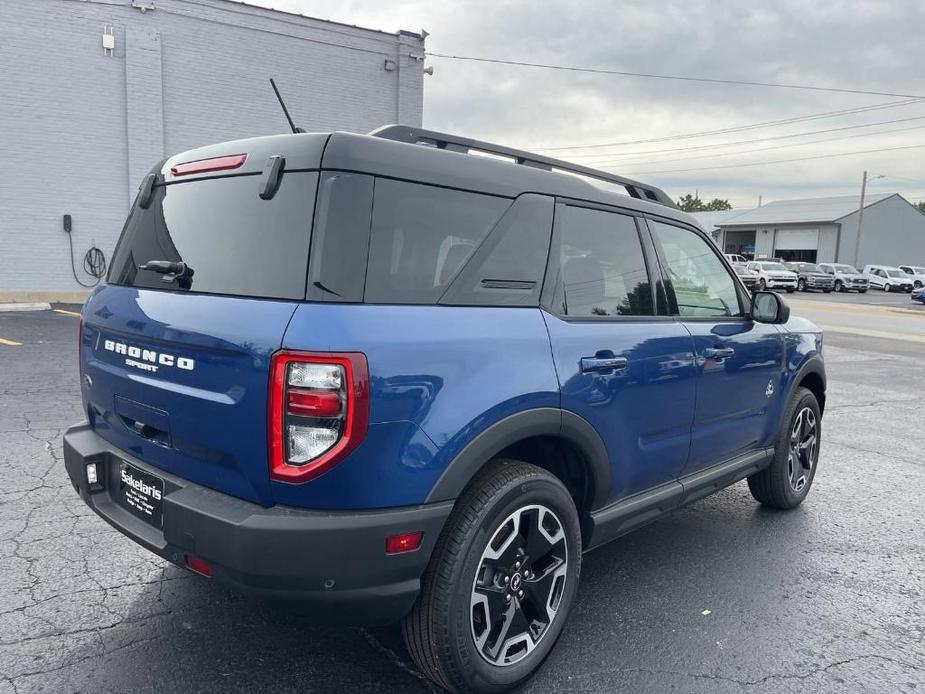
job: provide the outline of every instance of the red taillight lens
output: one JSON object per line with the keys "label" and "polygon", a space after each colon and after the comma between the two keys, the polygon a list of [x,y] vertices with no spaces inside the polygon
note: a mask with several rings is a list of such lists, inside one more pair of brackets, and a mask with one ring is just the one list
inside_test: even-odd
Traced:
{"label": "red taillight lens", "polygon": [[197,573],[206,577],[211,577],[211,565],[206,561],[193,555],[185,555],[185,562],[188,568]]}
{"label": "red taillight lens", "polygon": [[419,548],[421,544],[423,536],[423,531],[407,533],[387,537],[386,542],[386,554],[395,554],[413,551]]}
{"label": "red taillight lens", "polygon": [[231,155],[200,160],[178,164],[171,167],[171,172],[174,176],[178,176],[227,170],[236,169],[243,165],[247,157],[246,153]]}
{"label": "red taillight lens", "polygon": [[287,413],[321,417],[336,417],[341,411],[341,398],[339,392],[313,391],[294,388],[289,388],[287,395]]}
{"label": "red taillight lens", "polygon": [[283,351],[274,354],[271,363],[268,442],[271,479],[296,483],[308,481],[326,472],[354,450],[364,436],[367,427],[369,406],[367,361],[362,353],[314,353]]}

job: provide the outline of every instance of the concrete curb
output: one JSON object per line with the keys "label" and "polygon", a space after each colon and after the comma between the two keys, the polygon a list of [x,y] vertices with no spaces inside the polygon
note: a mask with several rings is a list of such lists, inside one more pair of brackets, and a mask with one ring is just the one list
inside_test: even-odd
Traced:
{"label": "concrete curb", "polygon": [[0,313],[5,312],[16,312],[39,311],[50,310],[51,308],[50,304],[45,302],[23,302],[19,303],[0,303]]}

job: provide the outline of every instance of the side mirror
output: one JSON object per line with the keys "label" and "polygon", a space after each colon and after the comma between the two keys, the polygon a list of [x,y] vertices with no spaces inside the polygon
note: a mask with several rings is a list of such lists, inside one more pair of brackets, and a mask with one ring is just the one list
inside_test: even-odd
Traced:
{"label": "side mirror", "polygon": [[752,302],[751,317],[756,322],[772,324],[782,324],[788,321],[790,317],[790,308],[778,294],[768,291],[758,291],[753,294]]}

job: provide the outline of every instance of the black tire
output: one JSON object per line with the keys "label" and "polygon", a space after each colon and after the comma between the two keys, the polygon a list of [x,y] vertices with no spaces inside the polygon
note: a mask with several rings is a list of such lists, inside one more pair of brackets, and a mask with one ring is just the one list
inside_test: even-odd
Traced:
{"label": "black tire", "polygon": [[859,291],[859,294],[866,294],[868,290],[866,289],[861,289],[857,291]]}
{"label": "black tire", "polygon": [[807,292],[805,280],[801,279],[799,281],[798,279],[797,289],[801,292]]}
{"label": "black tire", "polygon": [[[402,632],[408,650],[417,668],[440,686],[454,692],[489,694],[505,691],[522,683],[536,671],[553,647],[562,630],[577,591],[581,560],[581,536],[578,515],[570,494],[559,480],[541,468],[514,460],[494,460],[476,477],[457,502],[442,532],[423,578],[421,593],[412,611],[402,624]],[[552,577],[548,595],[557,601],[558,608],[532,648],[517,661],[502,665],[490,662],[482,650],[489,645],[491,632],[484,631],[487,640],[480,649],[476,642],[476,616],[491,619],[487,601],[482,609],[475,603],[477,571],[481,582],[487,572],[481,572],[488,546],[518,513],[530,515],[530,506],[541,506],[552,512],[553,521],[559,521],[565,545],[559,549],[565,558],[564,581]],[[508,603],[525,615],[530,604],[530,594],[522,601],[516,595]],[[512,571],[500,589],[499,603],[515,583]],[[530,593],[529,574],[524,574],[522,586]],[[505,540],[502,544],[506,556],[513,545]],[[498,652],[504,657],[514,646],[502,647]],[[532,584],[537,590],[541,584],[538,580]],[[558,531],[553,536],[563,542]]]}
{"label": "black tire", "polygon": [[840,280],[836,280],[834,286],[835,291],[841,293],[845,291],[844,285],[842,281]]}
{"label": "black tire", "polygon": [[885,292],[890,293],[892,292],[892,285],[888,283],[886,284],[885,284],[883,288]]}
{"label": "black tire", "polygon": [[[793,509],[802,503],[810,490],[818,465],[819,452],[821,441],[821,429],[822,417],[816,397],[810,390],[799,386],[793,395],[783,418],[783,424],[777,438],[775,454],[770,466],[748,478],[748,485],[752,496],[764,506],[777,509]],[[803,479],[802,485],[794,486],[791,471],[791,440],[797,416],[811,410],[814,421],[814,448],[810,453],[811,464],[808,470],[802,465]]]}
{"label": "black tire", "polygon": [[913,285],[914,289],[922,288],[923,284],[921,281],[917,280],[916,280]]}
{"label": "black tire", "polygon": [[823,293],[827,294],[832,293],[833,290],[831,289],[825,289],[824,288]]}
{"label": "black tire", "polygon": [[788,287],[786,290],[787,293],[790,294],[794,293],[795,289],[792,287]]}
{"label": "black tire", "polygon": [[766,282],[764,278],[759,279],[758,287],[759,291],[767,291],[767,286]]}

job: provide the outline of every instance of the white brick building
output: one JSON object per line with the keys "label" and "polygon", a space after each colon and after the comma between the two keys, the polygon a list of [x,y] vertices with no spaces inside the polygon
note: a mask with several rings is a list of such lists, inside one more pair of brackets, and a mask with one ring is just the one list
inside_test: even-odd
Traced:
{"label": "white brick building", "polygon": [[310,131],[343,130],[366,132],[386,123],[422,124],[424,38],[411,32],[384,33],[221,0],[1,0],[0,5],[0,201],[0,298],[52,298],[84,290],[73,280],[67,236],[62,229],[62,216],[72,215],[75,262],[80,279],[88,281],[81,268],[85,251],[94,244],[110,257],[132,198],[143,175],[163,156],[207,143],[286,131],[288,127],[267,79],[275,77],[297,124]]}

